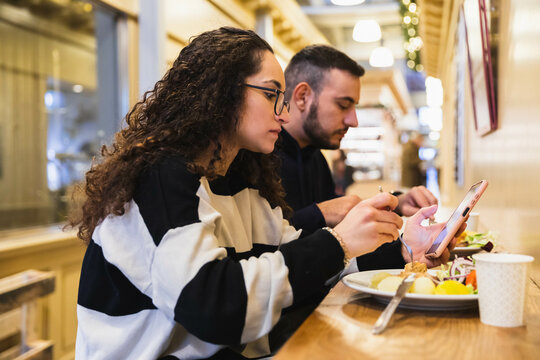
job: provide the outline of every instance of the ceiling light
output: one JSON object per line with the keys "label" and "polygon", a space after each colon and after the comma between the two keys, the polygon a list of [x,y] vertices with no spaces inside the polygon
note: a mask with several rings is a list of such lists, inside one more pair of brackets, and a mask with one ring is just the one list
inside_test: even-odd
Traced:
{"label": "ceiling light", "polygon": [[425,81],[426,91],[426,102],[429,107],[441,107],[443,103],[443,90],[442,83],[440,79],[428,76]]}
{"label": "ceiling light", "polygon": [[366,0],[331,0],[332,3],[336,5],[343,6],[348,6],[357,5],[362,3]]}
{"label": "ceiling light", "polygon": [[373,67],[391,67],[394,63],[394,58],[392,53],[390,49],[386,47],[381,46],[374,49],[371,53],[369,59],[369,64]]}
{"label": "ceiling light", "polygon": [[441,135],[440,132],[435,131],[431,131],[429,134],[430,141],[431,140],[436,141],[440,139]]}
{"label": "ceiling light", "polygon": [[72,91],[75,93],[81,93],[85,90],[84,89],[83,85],[78,84],[74,84],[72,87]]}
{"label": "ceiling light", "polygon": [[358,42],[373,42],[381,40],[381,28],[376,20],[359,20],[355,25],[353,32],[353,39]]}

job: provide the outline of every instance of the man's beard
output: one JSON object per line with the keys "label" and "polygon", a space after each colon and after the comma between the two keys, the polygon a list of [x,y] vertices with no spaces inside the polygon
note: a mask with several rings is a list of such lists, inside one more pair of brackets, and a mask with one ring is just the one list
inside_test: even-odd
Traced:
{"label": "man's beard", "polygon": [[303,123],[303,129],[310,141],[310,145],[315,147],[319,149],[338,149],[340,144],[333,144],[331,141],[331,136],[323,131],[325,130],[320,126],[320,120],[318,117],[318,100],[311,105],[311,106],[304,122]]}

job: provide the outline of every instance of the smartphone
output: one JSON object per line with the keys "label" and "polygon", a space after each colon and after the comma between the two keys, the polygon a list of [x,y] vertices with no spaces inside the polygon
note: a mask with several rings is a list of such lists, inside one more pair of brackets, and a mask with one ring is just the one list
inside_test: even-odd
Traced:
{"label": "smartphone", "polygon": [[436,258],[440,256],[451,240],[452,240],[467,216],[479,199],[485,190],[488,184],[487,180],[482,180],[472,185],[462,201],[450,217],[445,226],[437,236],[431,247],[426,251],[425,256],[428,258]]}

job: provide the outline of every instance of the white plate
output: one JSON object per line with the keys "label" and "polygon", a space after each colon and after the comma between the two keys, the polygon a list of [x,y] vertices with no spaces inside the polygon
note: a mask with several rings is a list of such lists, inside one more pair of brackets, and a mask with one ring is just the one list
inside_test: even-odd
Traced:
{"label": "white plate", "polygon": [[[398,307],[414,309],[435,310],[457,310],[475,308],[478,306],[478,295],[428,295],[407,293],[400,303]],[[381,270],[372,270],[349,274],[342,279],[343,283],[349,287],[372,295],[373,299],[387,304],[395,294],[392,292],[382,291],[369,287],[372,278],[376,273],[383,272],[387,272],[393,275],[396,275],[402,272],[402,269],[385,269]],[[433,271],[427,270],[433,274]]]}
{"label": "white plate", "polygon": [[483,249],[478,247],[456,247],[452,250],[451,254],[453,254],[458,257],[461,257],[470,256],[481,251],[483,251]]}

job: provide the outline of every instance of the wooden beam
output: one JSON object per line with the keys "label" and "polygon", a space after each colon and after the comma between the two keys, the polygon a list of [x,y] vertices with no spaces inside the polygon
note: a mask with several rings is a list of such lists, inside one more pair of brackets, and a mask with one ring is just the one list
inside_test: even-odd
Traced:
{"label": "wooden beam", "polygon": [[257,9],[251,9],[248,5],[250,4],[245,4],[242,6],[233,0],[208,0],[209,3],[232,19],[243,27],[247,29],[254,29],[255,25],[255,18],[254,11]]}
{"label": "wooden beam", "polygon": [[44,272],[33,270],[28,270],[0,279],[0,314],[18,307],[27,302],[38,298],[53,292],[55,288],[55,276],[53,272]]}

